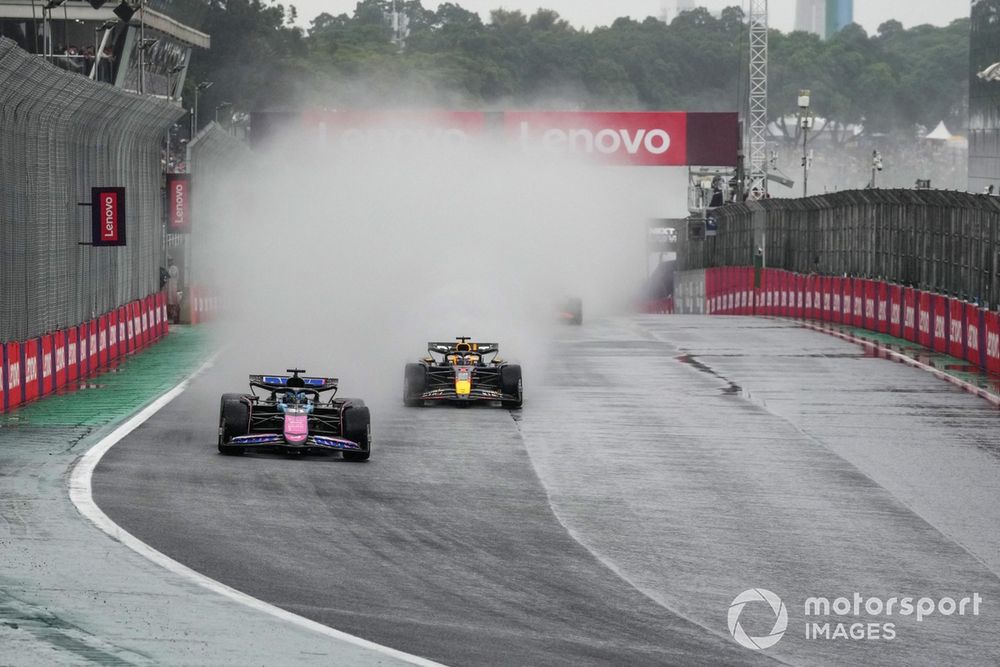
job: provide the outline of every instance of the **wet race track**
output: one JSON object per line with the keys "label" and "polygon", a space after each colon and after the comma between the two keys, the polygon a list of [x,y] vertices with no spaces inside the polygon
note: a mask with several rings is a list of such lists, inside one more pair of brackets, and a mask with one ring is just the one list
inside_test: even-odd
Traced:
{"label": "wet race track", "polygon": [[[651,664],[790,663],[995,664],[1000,658],[1000,415],[989,404],[908,366],[867,356],[855,346],[780,320],[675,316],[611,320],[563,330],[545,369],[525,369],[525,409],[412,409],[371,401],[375,447],[370,463],[261,454],[232,459],[216,454],[218,402],[203,397],[232,390],[234,379],[213,371],[106,454],[94,477],[94,498],[111,518],[155,549],[225,584],[324,624],[401,650],[450,664]],[[789,625],[781,641],[764,652],[744,649],[731,638],[726,613],[739,592],[758,587],[775,592],[786,604]],[[982,597],[978,615],[934,612],[921,619],[882,612],[806,617],[806,597],[851,598],[857,592],[866,599]],[[761,602],[747,606],[739,621],[749,636],[769,634],[776,616]],[[837,624],[864,627],[864,638],[833,638]],[[807,636],[807,622],[830,623],[830,638]]]}

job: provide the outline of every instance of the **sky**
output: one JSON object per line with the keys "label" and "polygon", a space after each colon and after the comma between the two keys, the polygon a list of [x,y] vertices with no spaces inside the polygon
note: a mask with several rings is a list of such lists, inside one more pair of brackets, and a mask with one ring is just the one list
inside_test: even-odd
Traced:
{"label": "sky", "polygon": [[[677,0],[451,0],[464,8],[479,12],[486,20],[490,10],[500,7],[532,13],[540,6],[557,11],[574,26],[591,28],[597,25],[607,25],[619,16],[628,15],[638,19],[651,15],[658,16],[665,5],[672,13]],[[855,20],[872,34],[882,22],[891,19],[899,20],[906,27],[926,23],[946,25],[955,19],[969,16],[970,6],[969,0],[855,0]],[[293,4],[298,8],[301,26],[307,28],[311,19],[324,11],[333,14],[352,13],[358,0],[280,0],[284,5]],[[769,0],[771,26],[786,32],[794,28],[796,0]],[[714,11],[726,6],[742,4],[746,10],[748,0],[704,0],[698,3]],[[436,8],[442,0],[422,0],[425,7]]]}

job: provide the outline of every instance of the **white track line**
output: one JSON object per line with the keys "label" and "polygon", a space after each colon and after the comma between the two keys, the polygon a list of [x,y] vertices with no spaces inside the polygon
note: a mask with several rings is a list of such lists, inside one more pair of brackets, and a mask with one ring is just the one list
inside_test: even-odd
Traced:
{"label": "white track line", "polygon": [[330,638],[414,665],[436,666],[440,664],[424,658],[399,651],[340,631],[267,603],[205,576],[172,559],[143,542],[110,519],[96,504],[92,495],[92,482],[93,472],[103,456],[117,443],[186,390],[191,380],[212,365],[211,359],[186,379],[119,426],[84,454],[73,468],[70,479],[70,498],[81,514],[114,539],[156,564],[205,588],[253,609],[270,615],[304,629],[314,631]]}

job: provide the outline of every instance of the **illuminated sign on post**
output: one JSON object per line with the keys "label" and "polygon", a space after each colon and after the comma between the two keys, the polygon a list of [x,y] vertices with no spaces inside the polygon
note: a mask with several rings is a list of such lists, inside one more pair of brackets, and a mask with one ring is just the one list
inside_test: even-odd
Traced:
{"label": "illuminated sign on post", "polygon": [[191,233],[191,207],[190,203],[191,189],[190,174],[166,174],[167,204],[167,232],[172,233]]}
{"label": "illuminated sign on post", "polygon": [[125,193],[125,187],[110,187],[108,188],[92,188],[92,246],[126,246]]}

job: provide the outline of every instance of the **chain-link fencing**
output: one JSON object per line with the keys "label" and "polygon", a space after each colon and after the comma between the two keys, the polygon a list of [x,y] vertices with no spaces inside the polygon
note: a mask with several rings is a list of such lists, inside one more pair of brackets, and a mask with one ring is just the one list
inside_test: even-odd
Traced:
{"label": "chain-link fencing", "polygon": [[697,269],[724,266],[751,266],[762,248],[766,266],[798,272],[879,279],[949,295],[994,307],[1000,304],[1000,198],[961,192],[924,190],[875,190],[841,192],[795,200],[766,200],[756,203],[727,205],[709,213],[717,221],[717,235],[694,241],[680,229],[678,258],[682,269]]}
{"label": "chain-link fencing", "polygon": [[[158,291],[163,258],[162,143],[167,128],[184,114],[178,104],[132,94],[62,70],[18,48],[13,41],[0,38],[0,341],[25,339],[73,325]],[[78,204],[91,201],[90,187],[126,187],[126,247],[94,247],[83,245],[91,240],[90,209]]]}

